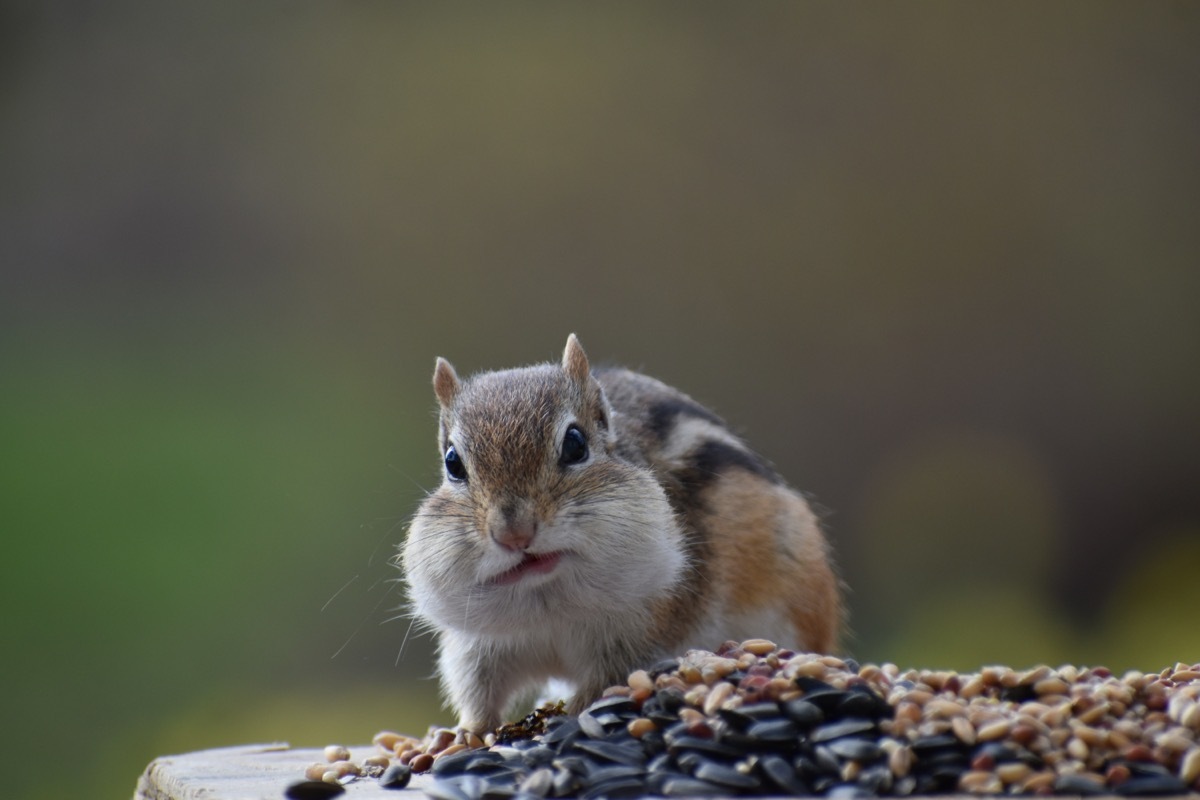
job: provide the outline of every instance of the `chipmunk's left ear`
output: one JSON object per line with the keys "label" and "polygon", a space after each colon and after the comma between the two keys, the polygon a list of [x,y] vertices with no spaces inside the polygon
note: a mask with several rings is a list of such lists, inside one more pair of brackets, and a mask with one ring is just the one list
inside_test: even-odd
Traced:
{"label": "chipmunk's left ear", "polygon": [[590,374],[590,369],[587,357],[575,334],[571,333],[568,337],[562,360],[562,367],[572,381],[581,386],[585,386]]}

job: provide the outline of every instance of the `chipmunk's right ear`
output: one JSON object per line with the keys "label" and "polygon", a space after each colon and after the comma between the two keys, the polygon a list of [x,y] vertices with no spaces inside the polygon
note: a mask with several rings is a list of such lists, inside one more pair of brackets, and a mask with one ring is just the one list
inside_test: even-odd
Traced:
{"label": "chipmunk's right ear", "polygon": [[590,369],[587,357],[575,334],[571,333],[568,337],[562,360],[562,368],[573,381],[581,387],[585,385],[590,375]]}
{"label": "chipmunk's right ear", "polygon": [[445,408],[450,406],[458,393],[460,388],[460,383],[457,375],[452,365],[445,358],[437,357],[433,381],[434,392],[441,406]]}

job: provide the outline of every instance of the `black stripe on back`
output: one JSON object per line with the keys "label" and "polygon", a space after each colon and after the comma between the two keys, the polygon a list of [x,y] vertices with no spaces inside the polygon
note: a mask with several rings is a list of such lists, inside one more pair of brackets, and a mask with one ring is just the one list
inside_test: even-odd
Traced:
{"label": "black stripe on back", "polygon": [[684,466],[675,472],[683,490],[685,508],[693,508],[698,500],[697,496],[723,473],[731,469],[742,469],[758,476],[773,484],[781,483],[780,477],[766,461],[754,453],[717,440],[707,440],[687,456]]}
{"label": "black stripe on back", "polygon": [[681,416],[699,418],[724,428],[724,422],[720,417],[697,403],[677,398],[673,398],[655,403],[648,410],[648,420],[647,427],[660,443],[665,441],[676,424],[676,419]]}

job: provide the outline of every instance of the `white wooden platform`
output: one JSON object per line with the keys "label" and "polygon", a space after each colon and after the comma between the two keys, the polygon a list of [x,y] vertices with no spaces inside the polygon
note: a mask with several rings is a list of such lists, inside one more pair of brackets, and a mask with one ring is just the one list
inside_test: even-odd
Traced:
{"label": "white wooden platform", "polygon": [[[285,742],[222,748],[157,758],[147,768],[138,781],[134,800],[284,800],[284,791],[290,784],[304,779],[304,771],[311,763],[326,761],[322,749],[292,749]],[[383,790],[374,779],[359,779],[346,785],[342,798],[388,798],[398,800],[424,796],[421,788],[432,779],[424,775],[414,775],[409,788],[402,790]],[[353,758],[357,760],[376,753],[376,748],[369,744],[350,748]]]}

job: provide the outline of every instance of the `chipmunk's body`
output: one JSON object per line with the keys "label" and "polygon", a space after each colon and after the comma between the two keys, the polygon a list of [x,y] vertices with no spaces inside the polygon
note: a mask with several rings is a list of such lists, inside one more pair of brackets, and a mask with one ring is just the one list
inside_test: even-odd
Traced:
{"label": "chipmunk's body", "polygon": [[575,685],[574,711],[637,668],[692,647],[714,649],[724,640],[764,637],[796,649],[827,651],[834,645],[841,614],[838,584],[829,562],[827,544],[808,505],[710,411],[659,381],[625,370],[592,370],[573,335],[561,363],[483,374],[461,383],[448,363],[439,359],[433,385],[441,406],[440,445],[446,464],[446,480],[421,506],[405,544],[403,558],[415,612],[439,631],[441,679],[465,729],[493,729],[516,692],[553,677]]}

